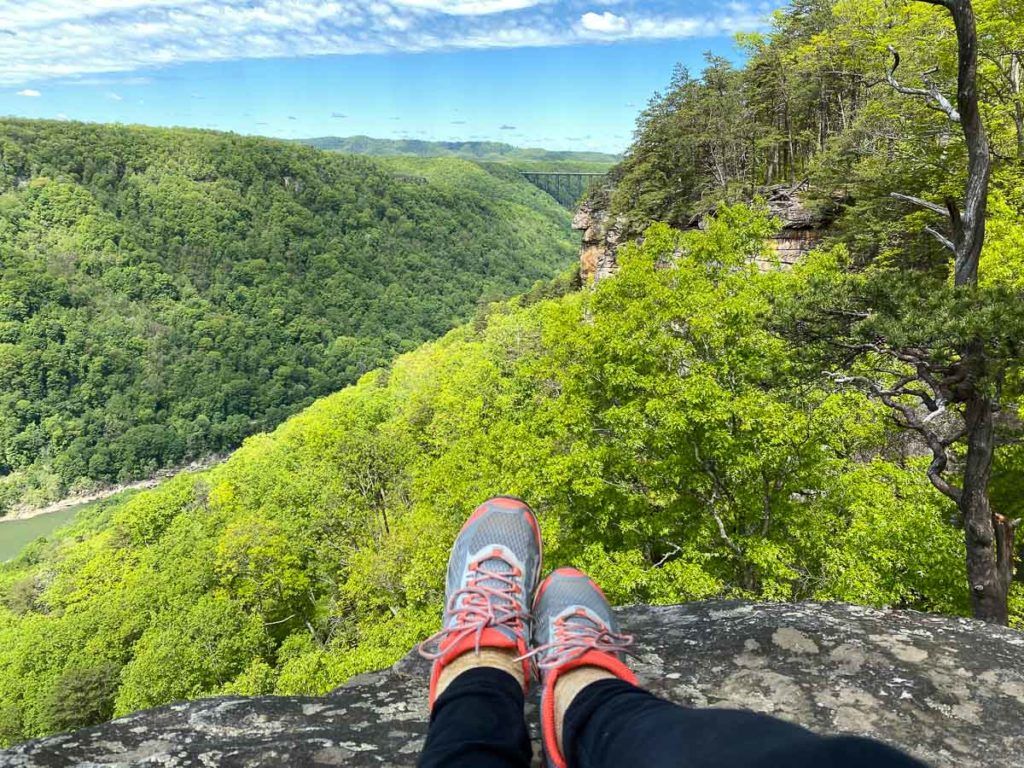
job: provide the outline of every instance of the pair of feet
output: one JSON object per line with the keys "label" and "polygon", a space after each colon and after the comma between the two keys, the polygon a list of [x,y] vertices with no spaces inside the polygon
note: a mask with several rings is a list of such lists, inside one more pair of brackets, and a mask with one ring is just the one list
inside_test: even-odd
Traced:
{"label": "pair of feet", "polygon": [[635,677],[623,661],[623,654],[633,639],[620,633],[608,602],[596,584],[580,571],[570,568],[557,569],[541,583],[542,547],[539,525],[531,508],[518,498],[504,496],[490,499],[473,512],[456,539],[448,565],[445,614],[441,631],[422,644],[420,653],[433,660],[430,688],[430,707],[456,673],[481,664],[505,669],[521,680],[526,691],[535,666],[542,682],[542,730],[546,755],[554,766],[565,766],[560,743],[560,720],[581,683],[612,676],[635,684]]}

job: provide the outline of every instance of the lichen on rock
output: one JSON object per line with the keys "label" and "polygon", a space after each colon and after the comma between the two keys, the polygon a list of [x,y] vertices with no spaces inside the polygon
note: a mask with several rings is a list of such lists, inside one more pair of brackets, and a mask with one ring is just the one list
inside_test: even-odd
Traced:
{"label": "lichen on rock", "polygon": [[[1008,768],[1024,766],[1024,634],[964,619],[832,604],[758,604],[712,601],[678,606],[635,606],[617,610],[621,623],[638,638],[636,669],[642,682],[660,695],[687,706],[735,707],[769,713],[824,733],[851,733],[873,737],[902,748],[935,766]],[[285,765],[414,766],[426,732],[426,662],[412,653],[389,670],[358,677],[323,697],[221,698],[174,704],[82,731],[30,742],[0,753],[0,766],[272,766]],[[536,690],[527,707],[528,719],[536,727]]]}

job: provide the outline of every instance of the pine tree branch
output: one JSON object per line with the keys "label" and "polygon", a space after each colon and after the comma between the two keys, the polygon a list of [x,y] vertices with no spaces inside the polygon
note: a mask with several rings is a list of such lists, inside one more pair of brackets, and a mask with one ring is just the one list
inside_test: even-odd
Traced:
{"label": "pine tree branch", "polygon": [[[959,505],[963,495],[963,491],[946,480],[944,475],[949,463],[948,448],[966,436],[966,427],[962,427],[953,434],[943,437],[929,423],[937,412],[933,412],[928,418],[922,419],[914,407],[896,398],[910,396],[921,398],[921,394],[914,390],[907,389],[908,384],[915,380],[916,376],[905,376],[894,386],[885,389],[877,382],[862,376],[833,375],[832,377],[837,383],[859,385],[890,408],[895,422],[900,428],[914,432],[921,436],[932,452],[933,458],[927,472],[928,479],[936,489]],[[925,398],[933,401],[937,398]]]}

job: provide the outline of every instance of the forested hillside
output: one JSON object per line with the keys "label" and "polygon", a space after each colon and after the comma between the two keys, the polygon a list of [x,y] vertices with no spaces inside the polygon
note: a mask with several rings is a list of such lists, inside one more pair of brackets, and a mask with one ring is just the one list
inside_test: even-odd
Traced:
{"label": "forested hillside", "polygon": [[0,123],[0,513],[16,501],[41,501],[91,483],[127,480],[188,459],[232,448],[245,436],[273,426],[290,414],[471,316],[478,302],[516,293],[567,268],[575,253],[567,212],[519,178],[458,159],[428,160],[415,175],[398,173],[371,160],[320,152],[292,144],[206,132],[5,120]]}
{"label": "forested hillside", "polygon": [[[769,600],[820,599],[975,616],[977,588],[965,568],[965,540],[974,535],[961,510],[961,486],[979,447],[965,444],[967,402],[987,404],[992,462],[983,492],[995,521],[1021,516],[1024,445],[1021,434],[1024,236],[1014,88],[996,88],[998,67],[1017,72],[1022,5],[981,0],[983,111],[993,146],[989,232],[974,285],[954,279],[955,261],[941,241],[956,229],[966,182],[966,132],[932,103],[928,87],[956,93],[956,44],[946,8],[918,2],[801,0],[764,37],[744,38],[752,53],[744,70],[715,61],[703,77],[682,76],[645,114],[610,199],[635,238],[618,249],[618,274],[580,292],[558,282],[480,311],[473,321],[365,376],[355,385],[320,400],[269,435],[252,436],[226,464],[84,514],[72,529],[32,546],[0,570],[0,740],[7,742],[86,724],[181,697],[325,691],[356,672],[385,666],[438,627],[447,549],[469,510],[492,493],[517,493],[537,507],[545,535],[545,563],[588,569],[614,602],[669,603],[716,596]],[[792,270],[759,270],[778,225],[756,198],[767,184],[806,180],[810,200],[830,206],[835,223],[820,247]],[[449,172],[401,158],[389,172],[443,189],[456,182]],[[1024,583],[1008,586],[1007,621],[1024,629]],[[903,61],[894,76],[890,44]]]}
{"label": "forested hillside", "polygon": [[1002,473],[1000,455],[1020,457],[1024,434],[1019,415],[1024,374],[1024,6],[1020,0],[914,0],[892,3],[845,0],[797,0],[768,34],[742,36],[749,57],[742,70],[713,57],[699,77],[679,70],[667,94],[655,98],[640,119],[637,140],[618,173],[611,204],[627,234],[638,234],[655,219],[685,227],[723,202],[789,190],[833,224],[818,259],[832,262],[789,315],[777,321],[776,331],[800,346],[802,363],[822,380],[871,394],[930,463],[925,471],[936,490],[958,505],[953,519],[964,531],[974,617],[1005,624],[1007,595],[1013,581],[1024,502],[1019,474],[1012,494],[990,487],[991,472]]}
{"label": "forested hillside", "polygon": [[[720,57],[709,57],[703,73],[678,69],[666,91],[653,99],[638,121],[636,140],[617,172],[614,207],[638,233],[653,220],[688,227],[694,215],[714,208],[719,202],[745,200],[772,184],[806,187],[805,200],[813,207],[844,212],[837,225],[843,241],[861,261],[879,256],[914,263],[941,253],[923,226],[934,221],[912,206],[892,199],[891,192],[940,200],[946,195],[961,195],[967,156],[960,132],[933,99],[899,92],[891,83],[956,99],[957,41],[946,11],[928,3],[909,0],[888,4],[859,0],[795,0],[769,33],[739,36],[748,60],[742,68]],[[993,213],[1005,218],[1020,215],[1024,150],[1024,4],[1019,0],[975,0],[980,48],[978,87],[995,160]],[[992,228],[997,236],[1009,237],[998,225]],[[893,73],[894,51],[899,55],[899,68]]]}
{"label": "forested hillside", "polygon": [[[861,395],[808,387],[794,362],[795,349],[769,330],[773,303],[786,304],[815,278],[813,270],[785,275],[761,274],[747,263],[772,227],[766,216],[740,208],[724,211],[708,232],[682,235],[661,225],[649,231],[644,246],[622,252],[622,272],[596,289],[524,306],[525,300],[493,306],[489,314],[314,405],[270,435],[253,437],[224,465],[200,476],[181,476],[160,488],[90,514],[53,543],[38,543],[0,571],[0,733],[6,742],[80,725],[180,698],[224,693],[322,692],[352,674],[388,664],[436,627],[448,547],[469,508],[496,491],[528,497],[541,513],[548,565],[572,563],[590,570],[614,601],[671,602],[720,595],[773,599],[836,599],[955,613],[968,610],[959,531],[947,523],[951,507],[931,489],[919,466],[885,450],[891,435],[881,409]],[[678,250],[685,254],[672,270],[655,267]]]}
{"label": "forested hillside", "polygon": [[456,157],[486,162],[499,162],[531,165],[539,163],[585,168],[590,167],[609,167],[620,161],[618,156],[605,153],[581,151],[556,151],[533,148],[520,148],[506,143],[487,141],[440,142],[406,139],[378,139],[365,136],[327,137],[307,139],[300,142],[320,149],[380,157],[410,156],[415,157]]}

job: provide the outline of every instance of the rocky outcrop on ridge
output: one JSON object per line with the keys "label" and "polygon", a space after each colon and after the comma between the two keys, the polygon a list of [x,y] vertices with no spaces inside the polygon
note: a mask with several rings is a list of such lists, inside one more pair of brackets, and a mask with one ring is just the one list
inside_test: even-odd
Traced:
{"label": "rocky outcrop on ridge", "polygon": [[596,203],[588,199],[581,203],[574,216],[572,223],[573,229],[582,233],[580,260],[580,276],[584,285],[593,284],[613,274],[617,269],[616,251],[622,240],[623,234],[623,222],[601,207],[602,203]]}
{"label": "rocky outcrop on ridge", "polygon": [[[768,241],[772,258],[757,259],[757,266],[764,271],[778,268],[787,269],[797,263],[824,238],[837,213],[841,198],[837,196],[828,212],[809,207],[800,196],[806,192],[806,181],[793,185],[778,185],[758,190],[757,196],[763,199],[772,215],[779,221],[780,228]],[[609,213],[610,203],[605,195],[593,195],[583,201],[577,209],[572,223],[573,229],[582,233],[580,257],[580,275],[584,285],[594,284],[614,274],[618,270],[617,249],[627,240],[625,219]],[[717,209],[712,208],[695,215],[689,222],[689,228],[702,228]]]}
{"label": "rocky outcrop on ridge", "polygon": [[[712,601],[665,607],[638,606],[618,609],[623,628],[637,635],[639,658],[634,664],[642,682],[661,695],[688,706],[739,707],[772,714],[824,733],[842,732],[871,736],[905,749],[934,766],[1003,768],[1024,766],[1024,634],[968,620],[830,604],[758,604]],[[174,704],[82,731],[31,742],[0,753],[0,766],[299,766],[414,766],[426,729],[426,663],[412,653],[390,669],[358,677],[324,697],[221,698]],[[528,704],[528,719],[537,725],[536,691]]]}

